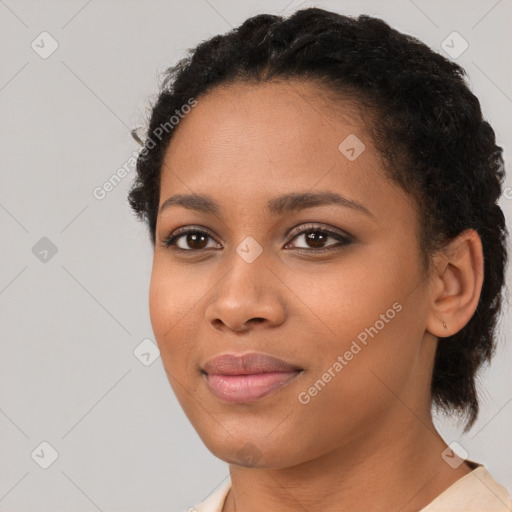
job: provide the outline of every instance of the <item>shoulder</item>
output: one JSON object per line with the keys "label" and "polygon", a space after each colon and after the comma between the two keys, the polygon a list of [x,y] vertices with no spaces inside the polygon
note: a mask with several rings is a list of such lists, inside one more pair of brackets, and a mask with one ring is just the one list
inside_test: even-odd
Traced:
{"label": "shoulder", "polygon": [[480,465],[465,476],[458,480],[419,512],[512,512],[512,501],[506,489],[496,481],[483,465]]}
{"label": "shoulder", "polygon": [[[484,466],[480,465],[475,469],[457,481],[419,512],[512,512],[512,501],[506,489],[494,479]],[[231,487],[231,480],[229,479],[199,504],[181,512],[221,512],[226,498]]]}
{"label": "shoulder", "polygon": [[231,481],[228,477],[228,480],[221,485],[217,490],[212,493],[205,499],[198,504],[193,507],[188,508],[187,510],[181,512],[221,512],[226,498],[231,487]]}

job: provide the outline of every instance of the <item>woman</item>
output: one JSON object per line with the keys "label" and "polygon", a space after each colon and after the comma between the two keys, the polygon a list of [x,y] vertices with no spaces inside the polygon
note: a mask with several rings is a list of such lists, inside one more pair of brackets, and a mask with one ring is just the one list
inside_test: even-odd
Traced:
{"label": "woman", "polygon": [[129,199],[133,209],[148,225],[154,252],[149,302],[151,321],[168,379],[184,411],[210,452],[229,464],[230,480],[194,510],[231,512],[274,511],[511,511],[510,497],[483,466],[456,453],[437,432],[432,420],[432,408],[463,415],[468,430],[479,414],[474,374],[493,353],[507,255],[505,218],[498,204],[504,175],[502,151],[464,79],[464,71],[417,40],[370,16],[352,18],[310,7],[285,18],[258,14],[228,34],[211,37],[168,72],[151,117]]}

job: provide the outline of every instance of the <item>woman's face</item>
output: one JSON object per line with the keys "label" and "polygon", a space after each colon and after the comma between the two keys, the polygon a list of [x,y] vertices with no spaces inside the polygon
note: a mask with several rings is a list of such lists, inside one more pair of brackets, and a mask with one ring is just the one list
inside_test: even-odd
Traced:
{"label": "woman's face", "polygon": [[[191,200],[186,207],[175,202],[159,211],[150,292],[150,317],[168,379],[184,411],[208,449],[218,457],[233,464],[271,468],[288,467],[358,442],[376,439],[377,433],[401,429],[429,410],[429,384],[436,339],[425,330],[429,308],[428,281],[422,269],[418,238],[418,214],[411,198],[384,176],[381,159],[350,104],[339,101],[336,114],[318,99],[324,92],[311,84],[291,81],[259,85],[233,84],[198,98],[198,104],[181,120],[165,156],[161,182],[160,207],[172,196],[198,194],[217,204],[215,208],[194,209],[201,202]],[[285,361],[301,370],[288,375],[282,386],[262,396],[246,399],[235,390],[227,391],[232,401],[212,392],[207,381],[227,386],[237,378],[207,377],[203,371],[207,361],[223,353],[239,355],[258,351]],[[162,243],[179,228],[188,226],[192,234],[183,234],[168,248]],[[278,199],[292,194],[321,195],[317,201]],[[339,202],[322,202],[322,194],[339,195]],[[250,381],[254,377],[237,377],[241,386]]]}

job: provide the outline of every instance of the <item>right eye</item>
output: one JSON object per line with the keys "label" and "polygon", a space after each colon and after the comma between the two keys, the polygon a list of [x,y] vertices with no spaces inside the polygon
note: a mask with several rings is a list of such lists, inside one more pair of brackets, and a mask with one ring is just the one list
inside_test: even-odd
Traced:
{"label": "right eye", "polygon": [[[195,252],[203,250],[207,248],[207,239],[211,238],[213,241],[213,237],[206,231],[196,228],[180,228],[163,240],[162,245],[167,248],[171,248],[172,250],[188,252]],[[182,242],[183,247],[177,243],[178,239]]]}

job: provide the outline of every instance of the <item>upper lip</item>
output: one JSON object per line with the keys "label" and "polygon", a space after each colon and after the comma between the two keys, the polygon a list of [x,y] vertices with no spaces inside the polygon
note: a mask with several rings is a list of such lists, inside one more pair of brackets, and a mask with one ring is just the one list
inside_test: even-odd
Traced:
{"label": "upper lip", "polygon": [[302,369],[285,361],[263,353],[252,352],[243,354],[222,354],[209,360],[204,364],[203,371],[208,374],[221,375],[244,375],[274,372],[294,372]]}

